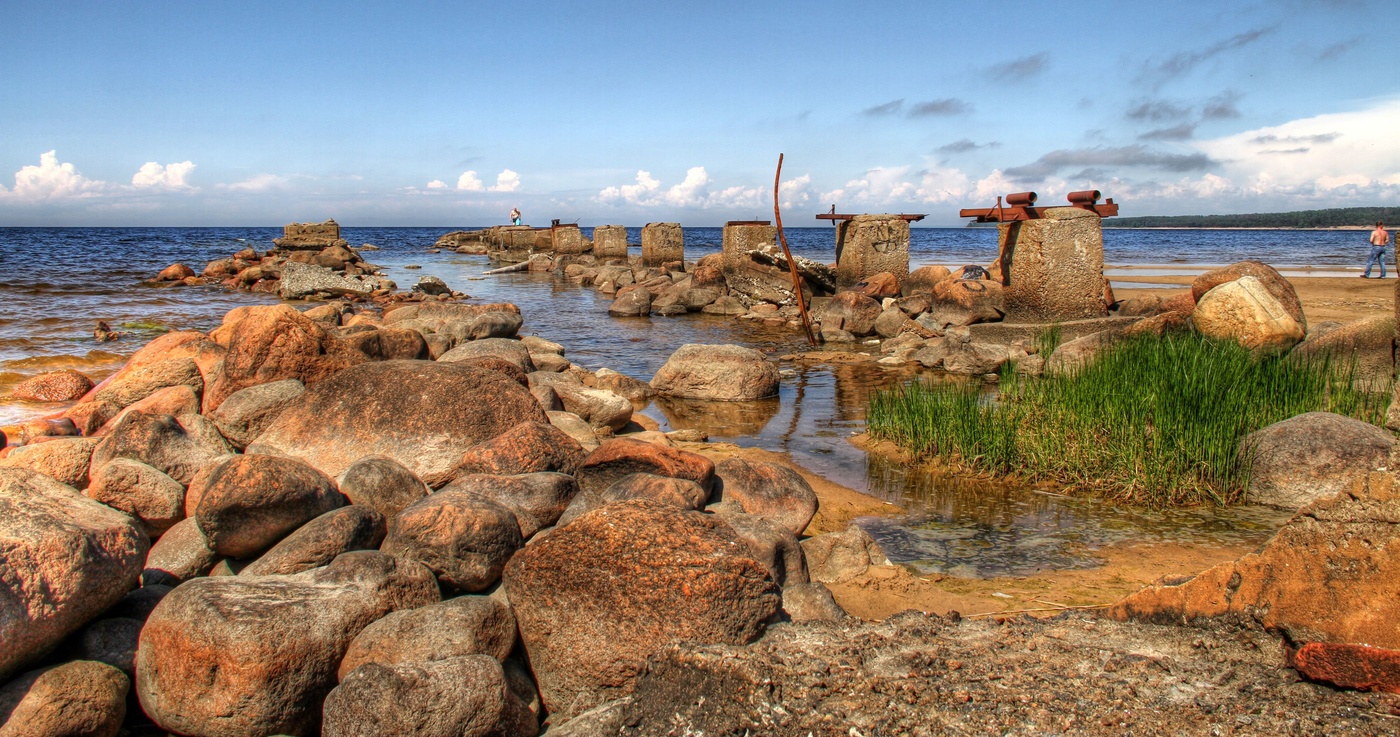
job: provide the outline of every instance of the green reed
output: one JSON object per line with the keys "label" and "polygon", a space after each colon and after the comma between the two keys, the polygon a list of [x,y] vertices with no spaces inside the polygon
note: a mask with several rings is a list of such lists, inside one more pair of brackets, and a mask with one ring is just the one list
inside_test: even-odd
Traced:
{"label": "green reed", "polygon": [[1389,385],[1358,389],[1354,360],[1339,361],[1325,355],[1299,359],[1255,355],[1233,343],[1210,341],[1194,334],[1134,337],[1111,345],[1087,366],[1070,375],[1023,379],[1008,371],[995,399],[973,384],[937,384],[921,381],[873,395],[868,415],[869,430],[875,438],[890,440],[920,457],[937,456],[974,469],[1001,473],[1020,472],[1036,480],[1054,480],[1071,489],[1131,502],[1155,505],[1239,502],[1248,480],[1248,458],[1241,458],[1240,441],[1250,432],[1301,413],[1323,409],[1381,425],[1389,402]]}

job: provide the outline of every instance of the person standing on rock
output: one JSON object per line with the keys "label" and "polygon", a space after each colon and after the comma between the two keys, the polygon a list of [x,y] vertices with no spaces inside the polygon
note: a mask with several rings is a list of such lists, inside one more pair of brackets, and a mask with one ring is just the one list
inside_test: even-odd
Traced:
{"label": "person standing on rock", "polygon": [[1377,262],[1380,266],[1379,278],[1385,278],[1385,267],[1384,252],[1390,237],[1382,222],[1378,221],[1370,236],[1371,252],[1362,278],[1370,278],[1371,266]]}
{"label": "person standing on rock", "polygon": [[511,224],[517,226],[522,225],[522,220],[521,213],[518,208],[513,208],[510,213]]}

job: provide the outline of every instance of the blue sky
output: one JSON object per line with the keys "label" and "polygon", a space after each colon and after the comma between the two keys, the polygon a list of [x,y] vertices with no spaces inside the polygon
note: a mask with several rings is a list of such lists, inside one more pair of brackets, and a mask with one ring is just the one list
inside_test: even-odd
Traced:
{"label": "blue sky", "polygon": [[998,194],[1034,188],[1047,203],[1074,189],[1096,186],[1131,214],[1192,214],[1400,204],[1400,58],[1393,32],[1400,24],[1400,1],[1278,0],[1269,3],[1141,2],[1015,6],[943,2],[721,2],[77,3],[0,1],[0,225],[269,225],[333,217],[348,225],[463,225],[500,223],[515,205],[536,225],[555,217],[588,225],[674,220],[697,226],[770,215],[776,154],[783,151],[785,223],[806,225],[818,210],[927,212],[929,225],[957,225],[957,208],[990,205]]}

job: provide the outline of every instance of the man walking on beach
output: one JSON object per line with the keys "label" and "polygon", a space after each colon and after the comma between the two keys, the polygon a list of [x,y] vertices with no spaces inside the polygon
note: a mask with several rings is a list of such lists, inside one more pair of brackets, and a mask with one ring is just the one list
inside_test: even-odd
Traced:
{"label": "man walking on beach", "polygon": [[1370,257],[1367,263],[1366,269],[1361,278],[1369,278],[1372,264],[1379,263],[1380,267],[1380,273],[1379,278],[1385,278],[1385,265],[1384,254],[1385,248],[1389,242],[1389,234],[1384,227],[1383,222],[1377,222],[1375,228],[1370,236],[1370,242],[1372,247]]}

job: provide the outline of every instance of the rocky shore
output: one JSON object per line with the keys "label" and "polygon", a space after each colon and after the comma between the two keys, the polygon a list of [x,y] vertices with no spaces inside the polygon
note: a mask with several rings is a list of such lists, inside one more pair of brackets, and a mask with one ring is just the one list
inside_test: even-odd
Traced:
{"label": "rocky shore", "polygon": [[[850,618],[829,587],[890,563],[862,529],[815,530],[822,498],[802,476],[785,465],[742,457],[713,462],[694,433],[658,433],[634,409],[655,395],[716,403],[773,396],[781,376],[764,354],[738,346],[683,346],[650,380],[573,365],[564,345],[520,333],[526,321],[515,304],[469,304],[420,292],[421,297],[236,308],[211,333],[171,332],[141,348],[117,374],[94,386],[69,373],[44,375],[25,391],[79,400],[59,417],[20,427],[0,456],[0,580],[0,734],[364,735],[875,734],[1142,734],[1173,727],[1187,734],[1377,734],[1392,730],[1400,713],[1394,698],[1300,681],[1400,692],[1393,558],[1400,522],[1393,474],[1395,442],[1311,417],[1256,439],[1278,457],[1308,455],[1315,463],[1281,463],[1272,483],[1298,514],[1260,551],[1187,580],[1164,580],[1099,614],[1068,610],[1049,620],[910,612],[879,623]],[[989,313],[986,280],[968,268],[960,273],[865,279],[816,306],[824,334],[872,335],[885,314],[887,358],[975,376],[1036,363],[1033,337],[965,316]],[[1043,360],[1044,371],[1089,358],[1109,332],[1204,327],[1218,313],[1236,340],[1275,350],[1281,334],[1306,347],[1287,298],[1252,266],[1236,265],[1188,305],[1154,305],[1099,320]],[[650,306],[668,295],[684,305],[729,297],[758,319],[793,323],[789,306],[738,295],[721,262],[645,261],[564,266],[560,276],[618,286]],[[279,290],[294,255],[344,247],[313,243],[280,257]],[[1306,447],[1321,434],[1327,446],[1366,447],[1336,459]],[[1263,308],[1210,310],[1210,301]]]}

